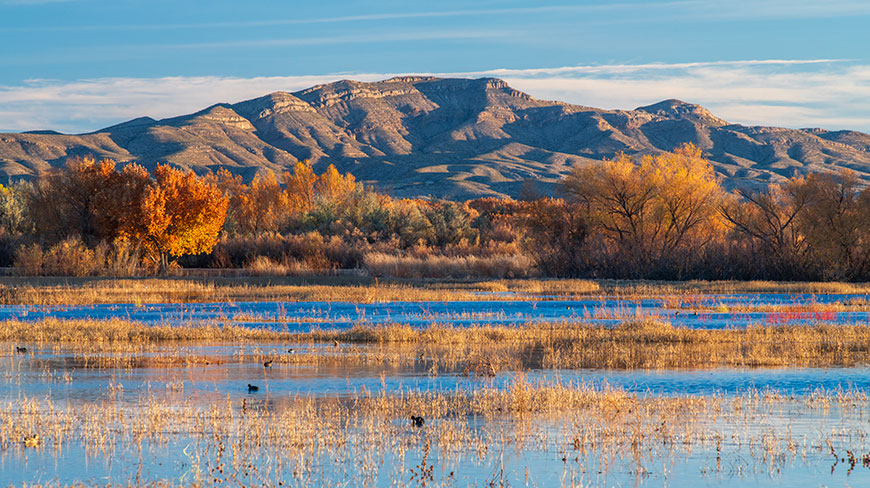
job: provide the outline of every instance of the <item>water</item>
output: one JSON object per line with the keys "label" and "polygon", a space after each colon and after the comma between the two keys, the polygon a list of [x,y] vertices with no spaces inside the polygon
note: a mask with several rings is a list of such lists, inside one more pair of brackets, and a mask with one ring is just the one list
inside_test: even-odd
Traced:
{"label": "water", "polygon": [[[268,369],[252,358],[257,354],[280,356],[285,348],[259,346],[188,346],[181,349],[183,355],[207,355],[224,363],[207,365],[112,368],[79,367],[75,359],[78,355],[74,351],[36,350],[26,355],[0,356],[0,402],[50,395],[55,403],[111,399],[133,405],[142,396],[165,397],[204,404],[224,398],[238,399],[249,397],[247,384],[260,386],[259,396],[286,397],[311,396],[341,396],[366,391],[376,394],[406,391],[427,391],[450,392],[471,390],[483,386],[503,388],[515,382],[518,373],[507,371],[492,378],[469,375],[461,371],[440,371],[433,375],[430,371],[430,361],[422,360],[406,366],[288,364],[276,362]],[[525,371],[521,375],[530,382],[552,381],[614,387],[643,396],[708,395],[737,395],[748,391],[771,390],[791,395],[804,395],[819,390],[853,390],[870,392],[870,366],[844,368],[726,368],[691,370],[607,370],[585,369],[570,370],[536,369]],[[297,354],[320,351],[323,347],[294,345]],[[365,355],[367,347],[373,350],[378,346],[360,346],[354,348],[354,355]],[[249,358],[247,362],[237,362],[240,356]]]}
{"label": "water", "polygon": [[746,307],[775,307],[783,309],[841,302],[870,302],[870,294],[732,294],[680,297],[678,303],[668,298],[624,299],[609,297],[569,300],[552,297],[523,298],[515,301],[399,302],[372,303],[330,302],[242,302],[72,305],[50,306],[0,305],[0,320],[38,321],[46,318],[69,319],[122,319],[151,324],[229,323],[301,332],[317,329],[337,330],[349,328],[357,324],[373,325],[395,323],[423,326],[434,323],[448,323],[455,326],[482,325],[516,325],[532,322],[579,322],[605,324],[615,324],[632,317],[648,317],[666,320],[677,326],[712,329],[731,327],[745,327],[751,324],[809,324],[821,322],[844,324],[870,324],[870,311],[833,312],[729,311]]}
{"label": "water", "polygon": [[[825,443],[831,441],[840,458],[849,448],[859,456],[870,451],[866,401],[854,409],[808,407],[798,399],[817,392],[870,392],[870,368],[725,368],[698,370],[641,370],[533,369],[520,373],[506,370],[491,378],[450,370],[433,371],[427,357],[392,365],[346,362],[276,363],[265,369],[258,358],[285,355],[286,344],[196,345],[147,349],[140,357],[205,356],[216,359],[211,365],[166,365],[143,363],[127,367],[83,367],[81,350],[29,345],[29,353],[0,355],[0,409],[32,401],[83,410],[113,404],[121,416],[142,410],[144,401],[202,410],[229,404],[238,415],[245,405],[279,413],[301,398],[344,399],[365,392],[375,395],[409,392],[462,392],[483,388],[509,389],[521,375],[527,382],[558,382],[617,388],[647,398],[680,398],[709,395],[729,399],[748,392],[771,391],[796,399],[743,417],[709,418],[709,431],[723,439],[718,447],[708,440],[688,450],[680,446],[642,455],[641,463],[627,454],[628,445],[616,445],[615,451],[578,452],[570,447],[581,412],[566,412],[563,417],[532,419],[528,425],[482,418],[429,419],[425,429],[412,429],[405,418],[392,419],[381,437],[351,428],[345,442],[315,453],[291,447],[275,457],[267,448],[248,447],[242,450],[258,467],[239,473],[238,484],[269,485],[286,480],[290,486],[423,485],[414,474],[422,467],[432,467],[430,485],[483,486],[505,479],[513,486],[702,486],[868,485],[870,468],[834,459]],[[633,300],[603,297],[580,300],[517,296],[511,301],[358,304],[339,302],[260,302],[63,306],[0,306],[0,320],[83,319],[121,318],[149,324],[230,324],[304,332],[315,328],[343,330],[357,324],[401,323],[419,327],[432,323],[510,325],[548,321],[615,324],[627,317],[653,317],[691,328],[745,327],[750,324],[870,324],[868,312],[811,313],[766,311],[841,302],[870,302],[870,295],[737,294]],[[47,445],[33,449],[12,438],[0,453],[0,486],[40,483],[133,484],[159,479],[186,486],[206,472],[203,485],[213,484],[222,458],[205,437],[168,428],[160,441],[133,442],[118,430],[106,433],[112,446],[107,452],[92,451],[70,439],[59,450]],[[296,354],[338,355],[376,353],[377,345],[354,346],[352,351],[315,344],[293,345]],[[487,443],[449,449],[444,439],[451,429]],[[766,457],[764,445],[776,445],[774,457]],[[764,311],[729,311],[768,306]],[[248,383],[259,386],[258,392],[248,392]]]}

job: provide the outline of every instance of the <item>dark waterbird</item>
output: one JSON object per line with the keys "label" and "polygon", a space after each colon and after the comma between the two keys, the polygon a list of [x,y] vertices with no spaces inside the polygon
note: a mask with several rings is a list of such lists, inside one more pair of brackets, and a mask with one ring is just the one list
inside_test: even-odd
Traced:
{"label": "dark waterbird", "polygon": [[270,359],[270,360],[265,361],[263,364],[264,367],[268,368],[272,366],[273,360]]}
{"label": "dark waterbird", "polygon": [[248,384],[248,392],[250,393],[259,391],[259,387],[254,385]]}
{"label": "dark waterbird", "polygon": [[293,350],[295,349],[291,348],[286,351],[290,354],[291,354],[295,351]]}
{"label": "dark waterbird", "polygon": [[25,353],[27,352],[27,348],[22,346],[16,346],[15,350],[16,350],[17,353]]}
{"label": "dark waterbird", "polygon": [[412,421],[412,425],[416,427],[422,427],[424,424],[424,418],[421,416],[411,416],[410,418]]}

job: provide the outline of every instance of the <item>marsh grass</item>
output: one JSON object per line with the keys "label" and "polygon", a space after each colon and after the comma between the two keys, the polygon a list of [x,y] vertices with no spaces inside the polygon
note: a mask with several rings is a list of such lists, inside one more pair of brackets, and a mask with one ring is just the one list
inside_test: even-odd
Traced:
{"label": "marsh grass", "polygon": [[431,255],[423,257],[407,256],[397,256],[393,254],[377,253],[367,253],[364,260],[365,267],[371,275],[381,277],[406,278],[446,278],[461,279],[485,277],[491,278],[526,277],[535,275],[534,262],[530,257],[521,254],[509,255],[481,256],[439,256]]}
{"label": "marsh grass", "polygon": [[[50,458],[82,451],[89,460],[123,456],[143,464],[147,452],[180,450],[169,457],[190,467],[183,481],[133,479],[114,486],[348,486],[455,486],[469,480],[452,475],[475,465],[496,486],[517,485],[523,481],[504,472],[503,454],[510,451],[515,462],[553,463],[549,470],[563,470],[562,487],[613,483],[607,475],[589,478],[590,473],[651,477],[651,486],[662,482],[661,465],[706,455],[708,476],[727,475],[735,465],[749,476],[774,476],[797,464],[842,466],[842,471],[861,469],[870,433],[864,424],[870,412],[870,398],[861,390],[817,390],[800,396],[771,390],[750,390],[734,395],[637,395],[603,383],[528,381],[521,372],[530,368],[620,368],[791,365],[846,365],[864,362],[870,351],[870,330],[856,326],[760,326],[742,330],[691,330],[649,320],[629,321],[615,327],[574,324],[530,324],[520,327],[452,327],[435,324],[419,329],[403,326],[358,326],[346,331],[320,331],[304,334],[231,326],[152,326],[123,321],[45,321],[29,323],[12,321],[0,323],[0,354],[31,362],[31,368],[51,372],[52,368],[207,368],[223,363],[260,363],[274,359],[274,368],[297,364],[411,367],[480,377],[473,388],[452,391],[368,390],[362,387],[342,396],[272,395],[268,389],[244,398],[225,397],[205,403],[186,390],[184,374],[166,382],[167,394],[155,395],[152,389],[132,401],[114,382],[89,401],[55,402],[50,394],[0,403],[0,452]],[[230,354],[202,354],[197,346],[226,345]],[[504,387],[485,379],[515,370]],[[66,356],[63,366],[44,357],[47,350]],[[38,433],[40,444],[28,447],[23,439]],[[410,415],[426,418],[422,428],[410,424]],[[26,356],[14,352],[16,343],[29,346]],[[791,425],[817,426],[795,432]],[[5,373],[14,383],[15,370]]]}
{"label": "marsh grass", "polygon": [[[96,458],[140,452],[156,447],[164,450],[182,440],[187,447],[183,458],[191,465],[181,485],[206,486],[279,486],[372,486],[385,484],[403,486],[455,486],[453,475],[462,463],[488,467],[502,480],[507,479],[499,460],[504,452],[544,454],[534,462],[551,464],[548,470],[566,470],[561,486],[577,486],[571,479],[588,473],[649,474],[664,463],[699,455],[710,458],[711,474],[724,473],[733,462],[748,468],[745,474],[775,476],[796,461],[816,466],[832,453],[859,459],[866,450],[867,431],[860,419],[870,413],[867,395],[852,391],[820,391],[802,396],[786,396],[776,392],[751,390],[734,397],[719,396],[643,397],[604,385],[552,382],[528,382],[521,376],[503,390],[485,386],[470,391],[378,393],[362,390],[344,397],[276,397],[260,402],[229,398],[209,405],[165,402],[145,395],[132,408],[107,399],[81,407],[55,403],[49,397],[20,400],[0,405],[0,450],[8,454],[28,449],[21,440],[37,431],[44,441],[35,451],[44,456],[61,456],[75,447]],[[782,418],[799,418],[813,427],[797,432]],[[424,427],[410,426],[409,413],[426,418]],[[146,479],[122,486],[152,486]],[[658,474],[652,485],[667,481],[667,474]],[[838,435],[839,429],[850,427],[850,436]]]}
{"label": "marsh grass", "polygon": [[[643,368],[788,367],[822,367],[863,365],[870,363],[870,328],[858,325],[761,325],[740,329],[705,330],[675,327],[665,322],[646,319],[626,321],[615,327],[577,323],[531,323],[520,326],[486,326],[454,327],[437,323],[420,328],[403,325],[356,326],[348,330],[302,333],[228,325],[148,325],[121,320],[47,320],[35,322],[8,321],[0,323],[0,354],[13,356],[17,345],[26,344],[33,348],[40,345],[69,349],[85,360],[129,362],[142,352],[157,350],[161,354],[151,360],[153,364],[184,365],[217,364],[221,359],[189,353],[184,346],[200,344],[251,344],[259,346],[259,353],[247,355],[243,360],[262,362],[271,358],[281,363],[379,364],[415,365],[455,372],[458,368],[471,374],[490,376],[502,370],[596,368],[628,369]],[[285,351],[294,344],[327,344],[338,343],[325,354],[319,350],[290,354]]]}
{"label": "marsh grass", "polygon": [[241,301],[345,301],[363,303],[398,301],[453,301],[514,300],[525,296],[537,299],[583,297],[603,295],[625,298],[668,297],[681,303],[689,303],[693,295],[715,293],[870,293],[870,284],[836,283],[810,283],[702,281],[670,282],[514,279],[461,281],[445,280],[394,279],[381,281],[367,276],[298,277],[265,276],[244,277],[144,279],[17,277],[0,277],[0,304],[59,305],[110,303],[138,303]]}

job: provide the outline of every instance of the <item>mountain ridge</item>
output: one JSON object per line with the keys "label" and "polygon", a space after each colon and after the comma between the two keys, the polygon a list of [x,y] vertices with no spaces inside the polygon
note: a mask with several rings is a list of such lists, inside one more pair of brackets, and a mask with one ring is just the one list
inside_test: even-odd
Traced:
{"label": "mountain ridge", "polygon": [[150,169],[161,161],[203,172],[224,167],[248,179],[264,169],[279,172],[289,169],[297,160],[310,159],[319,170],[331,163],[365,181],[400,197],[429,196],[459,199],[482,196],[518,196],[525,181],[536,180],[540,192],[549,193],[572,166],[611,157],[620,152],[640,155],[666,151],[689,141],[704,150],[727,187],[756,187],[808,172],[854,171],[864,183],[870,182],[870,135],[859,132],[738,125],[719,118],[702,106],[672,99],[629,110],[611,110],[536,99],[496,78],[473,79],[400,76],[377,82],[337,81],[294,92],[278,91],[237,103],[218,103],[193,113],[157,120],[143,116],[89,133],[72,135],[41,131],[0,134],[0,175],[10,178],[27,178],[62,164],[67,157],[91,154],[124,162],[137,161]]}

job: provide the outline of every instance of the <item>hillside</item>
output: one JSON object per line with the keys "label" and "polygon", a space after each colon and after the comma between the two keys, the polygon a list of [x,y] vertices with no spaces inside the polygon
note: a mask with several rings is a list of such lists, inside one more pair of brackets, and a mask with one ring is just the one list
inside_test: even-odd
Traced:
{"label": "hillside", "polygon": [[162,161],[204,172],[224,167],[247,178],[266,168],[280,173],[299,159],[311,159],[319,169],[331,163],[395,196],[435,196],[451,198],[518,194],[524,181],[534,179],[541,191],[549,191],[573,164],[610,157],[620,151],[631,154],[668,150],[690,141],[707,152],[728,187],[758,185],[808,172],[852,169],[866,182],[870,181],[870,135],[857,132],[744,126],[721,120],[702,107],[673,99],[628,111],[608,110],[535,99],[497,79],[443,79],[423,77],[400,77],[373,83],[339,81],[293,93],[279,92],[235,104],[218,104],[196,113],[160,120],[142,117],[88,134],[66,135],[48,131],[0,134],[0,175],[9,178],[31,177],[75,155],[91,154],[123,161],[137,161],[149,168]]}

